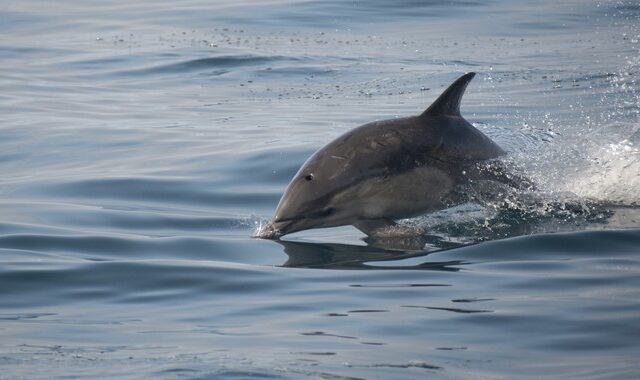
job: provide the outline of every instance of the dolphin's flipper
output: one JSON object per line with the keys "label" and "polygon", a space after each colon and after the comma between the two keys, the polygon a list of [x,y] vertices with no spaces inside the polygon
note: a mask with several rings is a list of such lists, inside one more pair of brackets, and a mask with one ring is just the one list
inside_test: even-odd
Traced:
{"label": "dolphin's flipper", "polygon": [[460,103],[467,86],[476,74],[473,71],[460,77],[447,88],[431,105],[421,116],[440,116],[444,115],[453,116],[460,116]]}

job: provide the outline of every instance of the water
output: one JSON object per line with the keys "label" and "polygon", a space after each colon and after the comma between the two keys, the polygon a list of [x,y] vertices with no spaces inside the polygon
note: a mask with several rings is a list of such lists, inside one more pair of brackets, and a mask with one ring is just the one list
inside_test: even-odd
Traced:
{"label": "water", "polygon": [[[0,3],[0,378],[325,378],[552,378],[615,379],[640,377],[640,333],[640,96],[640,7],[633,1],[492,1],[354,1],[130,2],[115,0],[99,3],[26,1]],[[465,71],[478,72],[463,101],[462,114],[511,153],[507,159],[536,181],[540,189],[523,208],[466,206],[405,222],[431,228],[423,248],[403,242],[370,242],[352,227],[306,231],[277,242],[249,237],[270,217],[287,182],[308,155],[344,131],[369,121],[419,113],[455,78]]]}

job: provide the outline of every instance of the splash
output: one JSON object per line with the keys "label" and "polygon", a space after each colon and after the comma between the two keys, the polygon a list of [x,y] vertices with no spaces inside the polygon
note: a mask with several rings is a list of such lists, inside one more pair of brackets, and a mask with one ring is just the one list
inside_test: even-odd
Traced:
{"label": "splash", "polygon": [[[640,205],[640,148],[627,138],[615,143],[610,143],[594,151],[591,155],[588,166],[578,175],[567,181],[567,187],[580,196],[627,205]],[[637,135],[640,130],[640,125],[636,125],[634,128]]]}
{"label": "splash", "polygon": [[281,232],[276,228],[274,224],[267,220],[263,219],[258,219],[256,223],[255,222],[256,226],[252,237],[256,238],[265,239],[276,239],[282,236]]}

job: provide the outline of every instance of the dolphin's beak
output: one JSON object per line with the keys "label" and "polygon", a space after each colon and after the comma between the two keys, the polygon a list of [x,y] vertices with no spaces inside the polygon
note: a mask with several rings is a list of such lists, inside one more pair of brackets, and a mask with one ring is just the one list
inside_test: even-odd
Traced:
{"label": "dolphin's beak", "polygon": [[280,238],[283,235],[272,221],[269,224],[259,227],[255,233],[254,238],[271,239],[275,240]]}
{"label": "dolphin's beak", "polygon": [[295,227],[295,223],[296,225],[297,220],[281,220],[275,217],[273,221],[266,225],[260,228],[256,233],[255,237],[267,239],[278,239],[284,235],[301,230]]}
{"label": "dolphin's beak", "polygon": [[270,223],[262,228],[256,233],[255,237],[270,239],[278,239],[284,235],[308,229],[322,224],[322,218],[328,214],[327,211],[333,211],[333,209],[325,209],[317,210],[313,209],[314,203],[301,198],[295,193],[292,198],[291,193],[288,189],[281,199],[276,209],[273,217]]}
{"label": "dolphin's beak", "polygon": [[295,211],[290,206],[290,199],[284,194],[277,207],[274,215],[270,223],[258,231],[256,237],[271,239],[278,239],[282,236],[287,234],[301,230],[301,228],[296,228],[304,218],[304,217],[291,211]]}

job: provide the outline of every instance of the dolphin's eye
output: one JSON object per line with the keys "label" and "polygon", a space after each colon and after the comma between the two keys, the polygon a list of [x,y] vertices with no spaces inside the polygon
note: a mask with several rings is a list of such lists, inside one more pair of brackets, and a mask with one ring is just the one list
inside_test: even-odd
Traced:
{"label": "dolphin's eye", "polygon": [[309,174],[305,176],[305,178],[308,182],[309,181],[313,180],[314,177],[313,174]]}

